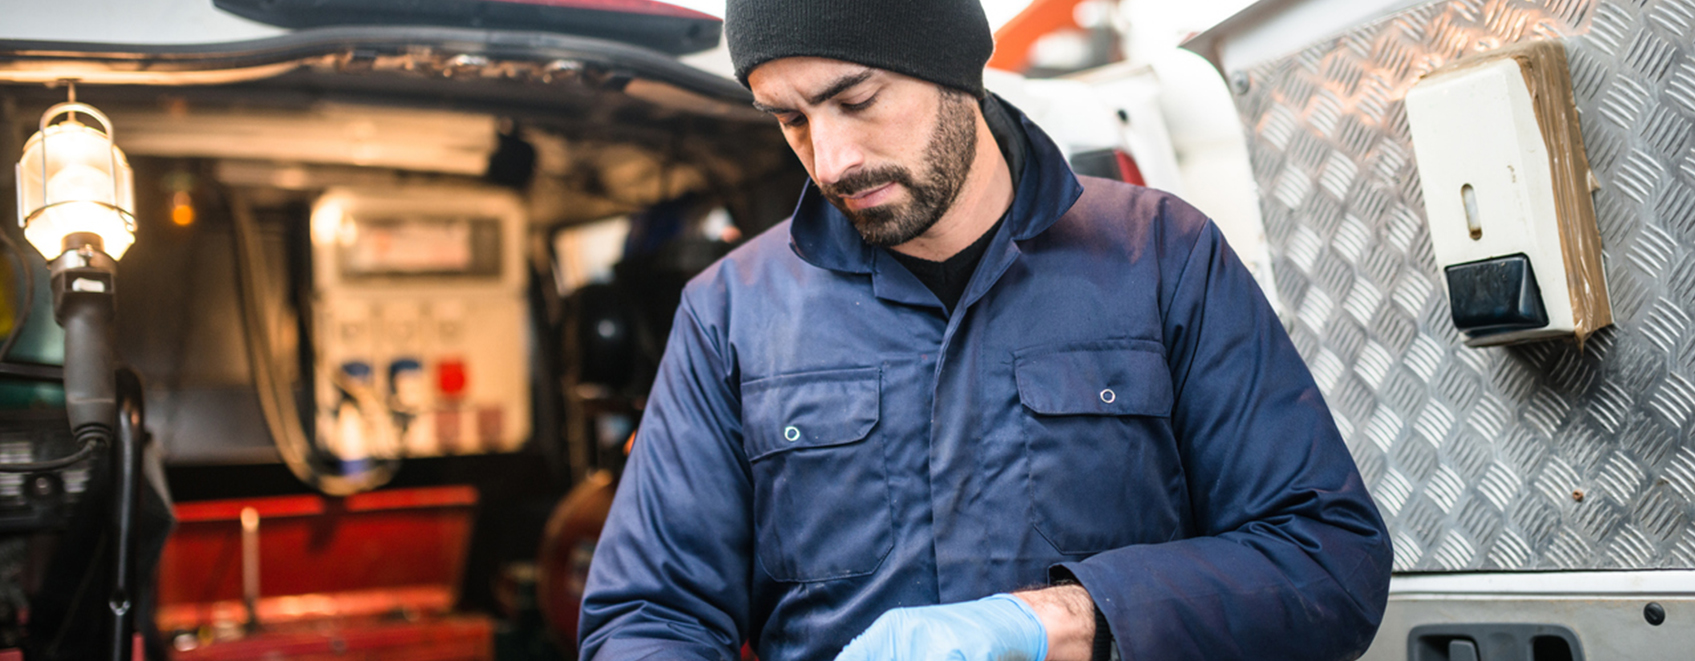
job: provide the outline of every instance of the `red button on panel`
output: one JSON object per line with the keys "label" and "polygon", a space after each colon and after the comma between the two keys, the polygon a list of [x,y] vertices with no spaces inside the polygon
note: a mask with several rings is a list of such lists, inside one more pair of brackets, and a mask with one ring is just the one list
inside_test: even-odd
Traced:
{"label": "red button on panel", "polygon": [[437,365],[438,389],[443,395],[454,397],[462,395],[466,389],[468,376],[465,363],[462,359],[454,358],[440,360]]}

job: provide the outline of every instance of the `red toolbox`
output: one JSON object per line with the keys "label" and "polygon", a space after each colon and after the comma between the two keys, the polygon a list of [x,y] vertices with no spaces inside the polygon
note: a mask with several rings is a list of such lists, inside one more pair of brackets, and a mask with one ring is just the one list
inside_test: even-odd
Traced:
{"label": "red toolbox", "polygon": [[[158,624],[179,661],[337,660],[484,661],[492,659],[493,623],[488,617],[453,613],[478,494],[470,486],[379,491],[342,498],[295,496],[183,503],[176,506],[177,523],[160,562]],[[250,611],[257,612],[257,624],[250,624]]]}

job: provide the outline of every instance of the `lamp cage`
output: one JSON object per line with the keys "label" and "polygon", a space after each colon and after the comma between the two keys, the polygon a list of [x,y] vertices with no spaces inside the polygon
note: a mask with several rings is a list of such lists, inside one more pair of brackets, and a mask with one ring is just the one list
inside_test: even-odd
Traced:
{"label": "lamp cage", "polygon": [[[19,223],[29,241],[50,261],[65,252],[65,237],[78,233],[90,233],[100,236],[104,252],[118,260],[133,242],[135,229],[133,172],[123,152],[114,144],[112,124],[102,112],[86,104],[74,101],[51,106],[42,117],[39,131],[29,138],[16,168]],[[79,113],[95,119],[100,128],[79,122]],[[52,123],[60,115],[66,120]]]}

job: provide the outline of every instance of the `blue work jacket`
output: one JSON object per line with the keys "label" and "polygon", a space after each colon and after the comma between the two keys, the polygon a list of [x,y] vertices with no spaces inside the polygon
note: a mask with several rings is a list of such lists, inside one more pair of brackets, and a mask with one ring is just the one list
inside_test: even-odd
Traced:
{"label": "blue work jacket", "polygon": [[1171,195],[1112,181],[1074,176],[1052,141],[1021,117],[1030,150],[1012,205],[953,313],[885,250],[865,244],[848,221],[809,184],[793,217],[738,249],[689,283],[588,579],[579,636],[584,659],[735,659],[745,639],[765,661],[825,661],[890,608],[956,602],[1047,584],[1058,574],[1079,581],[1098,604],[1125,659],[1338,659],[1355,657],[1369,645],[1384,610],[1391,560],[1389,538],[1313,380],[1255,282],[1208,218]]}

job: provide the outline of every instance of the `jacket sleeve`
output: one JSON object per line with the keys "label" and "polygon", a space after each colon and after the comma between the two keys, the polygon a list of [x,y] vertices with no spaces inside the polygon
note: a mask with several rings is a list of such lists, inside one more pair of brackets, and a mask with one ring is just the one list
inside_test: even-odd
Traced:
{"label": "jacket sleeve", "polygon": [[676,318],[642,422],[589,570],[579,629],[580,659],[739,659],[739,646],[748,630],[750,564],[752,556],[751,488],[740,438],[741,425],[735,383],[716,331],[699,320],[686,296]]}
{"label": "jacket sleeve", "polygon": [[1259,288],[1213,224],[1188,205],[1167,198],[1157,230],[1166,282],[1161,293],[1166,350],[1176,399],[1171,421],[1180,449],[1195,524],[1190,539],[1121,548],[1055,567],[1055,575],[1070,574],[1088,590],[1108,622],[1125,659],[1352,659],[1365,651],[1375,634],[1386,603],[1391,560],[1389,537],[1312,377]]}

